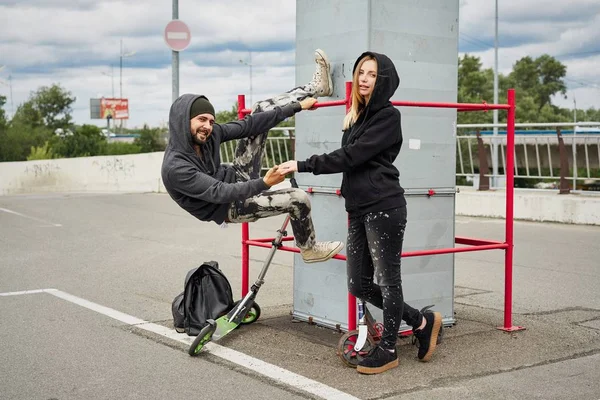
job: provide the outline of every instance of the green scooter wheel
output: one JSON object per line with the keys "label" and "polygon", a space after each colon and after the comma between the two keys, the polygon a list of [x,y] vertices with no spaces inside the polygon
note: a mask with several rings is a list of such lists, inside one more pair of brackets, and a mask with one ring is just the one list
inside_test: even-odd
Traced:
{"label": "green scooter wheel", "polygon": [[216,329],[216,324],[214,320],[207,320],[208,324],[202,329],[193,342],[188,351],[189,356],[195,356],[199,355],[203,347],[207,343],[211,340],[212,336]]}
{"label": "green scooter wheel", "polygon": [[[240,323],[244,325],[253,323],[254,322],[260,317],[261,313],[261,309],[257,303],[253,301],[253,304],[248,311]],[[239,304],[241,300],[239,300],[235,302],[234,307],[235,307]]]}

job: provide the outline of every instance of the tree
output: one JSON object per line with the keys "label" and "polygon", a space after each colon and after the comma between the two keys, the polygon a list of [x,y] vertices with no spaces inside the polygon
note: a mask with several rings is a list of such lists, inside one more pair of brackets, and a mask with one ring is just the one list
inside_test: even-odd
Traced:
{"label": "tree", "polygon": [[44,126],[44,122],[41,114],[35,105],[31,99],[18,106],[16,111],[11,121],[11,124],[18,124],[24,126],[28,126],[34,128]]}
{"label": "tree", "polygon": [[36,160],[41,160],[50,159],[54,158],[52,150],[48,141],[42,146],[31,147],[30,153],[27,157],[27,161]]}
{"label": "tree", "polygon": [[71,92],[68,92],[59,85],[54,84],[49,87],[41,87],[36,91],[31,93],[28,101],[19,106],[15,114],[14,119],[25,125],[36,127],[44,125],[53,131],[57,129],[68,129],[72,124],[71,107],[77,98],[71,96]]}
{"label": "tree", "polygon": [[140,132],[140,137],[135,139],[133,143],[139,147],[141,153],[163,151],[165,148],[165,144],[161,137],[160,128],[154,128],[150,129],[148,125],[144,124],[143,128]]}
{"label": "tree", "polygon": [[551,104],[551,97],[559,93],[566,96],[566,86],[562,79],[566,76],[566,67],[561,62],[546,54],[534,59],[528,56],[517,61],[513,67],[513,71],[510,73],[509,78],[514,87],[525,95],[533,97],[537,106],[537,111],[541,111],[544,106]]}
{"label": "tree", "polygon": [[[493,72],[491,69],[481,70],[482,65],[479,57],[471,56],[465,54],[462,59],[458,59],[458,103],[480,103],[484,102],[493,103]],[[493,122],[491,113],[475,112],[460,112],[458,115],[458,124],[474,124],[489,123]]]}
{"label": "tree", "polygon": [[238,104],[236,101],[232,107],[230,111],[220,111],[216,113],[215,118],[215,122],[219,124],[222,124],[236,120],[238,120]]}
{"label": "tree", "polygon": [[4,108],[5,103],[6,105],[6,97],[1,95],[0,96],[0,134],[5,131],[8,122],[6,118],[6,114]]}
{"label": "tree", "polygon": [[458,68],[458,76],[459,102],[480,102],[484,101],[491,102],[493,99],[493,80],[490,84],[487,74],[480,69],[482,65],[479,58],[465,54],[463,58],[459,59]]}
{"label": "tree", "polygon": [[72,157],[95,156],[101,154],[102,146],[105,141],[105,139],[99,127],[92,125],[83,125],[76,128],[72,135],[68,135],[63,137],[54,136],[51,142],[51,148],[56,157],[64,157],[68,158]]}
{"label": "tree", "polygon": [[25,161],[30,153],[31,148],[42,145],[52,137],[52,132],[44,126],[33,127],[12,119],[5,132],[0,132],[0,161]]}

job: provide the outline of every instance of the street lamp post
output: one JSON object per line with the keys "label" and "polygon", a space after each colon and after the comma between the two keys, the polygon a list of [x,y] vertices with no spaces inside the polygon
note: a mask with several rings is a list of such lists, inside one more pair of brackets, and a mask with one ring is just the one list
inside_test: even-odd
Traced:
{"label": "street lamp post", "polygon": [[[11,119],[13,115],[14,117],[14,105],[13,100],[12,81],[12,77],[10,74],[8,77],[8,84],[10,92],[11,112]],[[3,65],[1,66],[0,67],[0,71],[1,71],[7,66]],[[0,80],[0,84],[1,83],[5,85],[7,84],[4,81]]]}
{"label": "street lamp post", "polygon": [[[123,99],[122,90],[122,74],[123,58],[133,56],[135,53],[135,51],[124,53],[123,50],[123,41],[121,38],[120,43],[120,92],[119,99]],[[121,118],[120,123],[120,130],[122,134],[123,128],[123,121]]]}
{"label": "street lamp post", "polygon": [[[492,153],[492,187],[498,187],[498,165],[499,161],[498,148],[498,127],[495,125],[498,124],[498,109],[493,109],[493,123],[495,124],[493,130]],[[494,104],[498,104],[498,0],[495,0],[495,29],[494,52],[494,89],[493,98]]]}
{"label": "street lamp post", "polygon": [[121,38],[120,43],[120,94],[119,98],[122,99],[122,76],[123,58],[133,56],[135,53],[135,51],[130,52],[126,53],[123,52],[123,41]]}
{"label": "street lamp post", "polygon": [[111,73],[109,74],[105,72],[102,72],[102,74],[106,76],[110,76],[111,77],[112,93],[112,97],[113,99],[115,95],[114,90],[114,72],[112,64],[111,66]]}
{"label": "street lamp post", "polygon": [[249,51],[249,61],[247,62],[241,59],[238,61],[241,63],[248,66],[249,68],[250,89],[250,91],[249,103],[252,107],[252,90],[253,92],[252,85],[252,66],[253,68],[252,61],[252,53],[253,52]]}

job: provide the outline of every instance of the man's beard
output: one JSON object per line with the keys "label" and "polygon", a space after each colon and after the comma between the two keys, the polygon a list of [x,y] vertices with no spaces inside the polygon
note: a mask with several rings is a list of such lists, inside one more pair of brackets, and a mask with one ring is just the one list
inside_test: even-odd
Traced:
{"label": "man's beard", "polygon": [[[193,142],[196,144],[200,145],[205,144],[210,136],[211,135],[206,132],[200,131],[193,135]],[[203,134],[205,138],[204,140],[202,139],[201,138],[201,134]]]}

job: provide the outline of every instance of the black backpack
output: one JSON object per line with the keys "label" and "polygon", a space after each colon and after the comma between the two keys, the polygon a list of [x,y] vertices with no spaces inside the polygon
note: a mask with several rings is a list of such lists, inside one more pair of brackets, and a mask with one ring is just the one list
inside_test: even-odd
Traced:
{"label": "black backpack", "polygon": [[207,319],[216,319],[228,313],[233,307],[234,303],[230,284],[215,260],[203,263],[200,267],[190,270],[187,274],[185,280],[184,291],[173,299],[172,308],[174,326],[178,332],[185,332],[191,336],[197,336],[202,328],[207,325]]}

